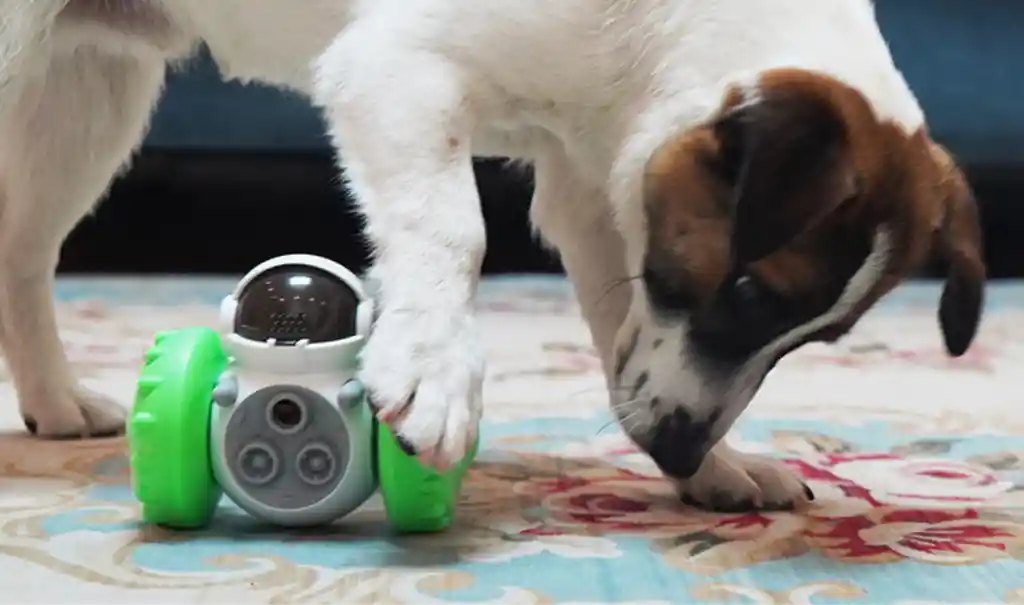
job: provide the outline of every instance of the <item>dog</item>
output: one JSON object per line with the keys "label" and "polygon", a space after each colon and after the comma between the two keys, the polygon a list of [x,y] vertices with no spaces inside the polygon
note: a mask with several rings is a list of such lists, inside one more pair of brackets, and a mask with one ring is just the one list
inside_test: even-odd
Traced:
{"label": "dog", "polygon": [[124,423],[124,407],[86,390],[75,380],[59,339],[52,299],[54,273],[63,239],[104,193],[141,141],[168,68],[188,60],[205,44],[225,78],[266,83],[301,93],[322,109],[344,178],[354,193],[374,250],[371,277],[379,282],[380,305],[361,374],[379,416],[424,462],[443,469],[468,452],[481,414],[484,359],[472,308],[486,242],[472,166],[473,156],[505,157],[532,163],[536,183],[529,212],[538,233],[560,256],[604,367],[612,408],[624,430],[677,485],[682,499],[710,509],[788,508],[805,504],[814,494],[779,462],[731,450],[722,439],[778,360],[807,342],[835,340],[848,331],[875,302],[937,253],[949,269],[939,308],[939,324],[950,355],[963,355],[978,330],[986,277],[977,209],[969,186],[950,154],[929,137],[922,109],[895,65],[867,0],[523,0],[503,3],[421,0],[0,0],[0,318],[3,345],[27,428],[45,438],[117,433]]}

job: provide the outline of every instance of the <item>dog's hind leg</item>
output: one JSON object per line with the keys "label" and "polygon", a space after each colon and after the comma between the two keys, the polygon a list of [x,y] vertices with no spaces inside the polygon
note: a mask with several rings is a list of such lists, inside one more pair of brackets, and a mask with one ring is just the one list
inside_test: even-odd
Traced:
{"label": "dog's hind leg", "polygon": [[122,429],[125,413],[121,406],[82,388],[74,377],[59,338],[53,300],[54,273],[64,238],[105,192],[114,175],[139,143],[164,80],[165,62],[161,53],[112,54],[91,46],[63,48],[43,44],[33,51],[30,59],[2,76],[0,91],[0,322],[3,328],[3,346],[19,398],[21,413],[29,430],[46,437],[73,437],[114,433]]}

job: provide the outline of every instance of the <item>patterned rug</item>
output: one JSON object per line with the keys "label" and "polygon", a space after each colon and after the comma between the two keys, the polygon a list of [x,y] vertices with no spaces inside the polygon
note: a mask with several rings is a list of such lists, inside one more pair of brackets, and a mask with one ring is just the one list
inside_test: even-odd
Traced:
{"label": "patterned rug", "polygon": [[[334,527],[316,531],[284,532],[258,525],[230,506],[223,506],[210,531],[175,533],[140,525],[128,485],[123,441],[39,442],[24,438],[8,376],[2,375],[0,417],[0,602],[127,603],[448,603],[658,602],[766,603],[1024,602],[1024,380],[1024,285],[993,286],[980,342],[965,357],[952,362],[943,353],[935,319],[937,287],[919,284],[897,291],[838,346],[808,346],[781,363],[729,438],[738,448],[781,456],[803,475],[818,496],[812,509],[800,513],[709,514],[680,505],[647,459],[628,444],[605,410],[599,368],[564,282],[546,277],[491,280],[484,285],[482,321],[490,354],[481,457],[468,475],[455,528],[438,536],[391,536],[376,500]],[[60,284],[60,320],[70,356],[87,384],[128,401],[142,354],[155,330],[214,323],[216,301],[234,284],[231,280],[64,281]]]}

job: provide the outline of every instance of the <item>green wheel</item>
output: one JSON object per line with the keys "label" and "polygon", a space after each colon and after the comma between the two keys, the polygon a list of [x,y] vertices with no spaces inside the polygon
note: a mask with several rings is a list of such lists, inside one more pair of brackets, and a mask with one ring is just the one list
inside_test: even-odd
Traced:
{"label": "green wheel", "polygon": [[208,328],[191,328],[156,334],[154,345],[146,353],[127,427],[133,493],[141,504],[142,521],[180,529],[201,528],[208,523],[222,494],[213,477],[209,449],[209,432],[213,390],[228,361],[218,334]]}
{"label": "green wheel", "polygon": [[438,472],[421,465],[416,458],[405,453],[387,426],[377,423],[377,449],[378,474],[382,498],[389,521],[398,532],[409,533],[437,532],[446,529],[452,522],[463,478],[477,452],[479,441],[475,442],[471,450],[462,461],[448,471]]}

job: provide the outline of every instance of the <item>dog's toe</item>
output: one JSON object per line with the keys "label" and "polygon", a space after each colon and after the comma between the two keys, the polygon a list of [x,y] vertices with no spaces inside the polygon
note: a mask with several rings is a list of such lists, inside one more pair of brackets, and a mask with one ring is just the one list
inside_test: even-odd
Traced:
{"label": "dog's toe", "polygon": [[[470,320],[407,314],[391,316],[384,314],[379,319],[362,358],[363,366],[360,375],[379,420],[389,426],[406,452],[416,456],[427,465],[442,469],[456,464],[469,452],[475,439],[481,412],[481,394],[484,369],[483,355]],[[439,337],[438,325],[451,326],[443,338]]]}
{"label": "dog's toe", "polygon": [[124,407],[108,397],[82,389],[71,394],[50,399],[34,400],[22,414],[23,421],[30,434],[43,438],[50,439],[69,439],[110,437],[123,433],[127,412]]}
{"label": "dog's toe", "polygon": [[691,479],[679,482],[680,499],[687,505],[717,512],[736,513],[755,510],[772,511],[789,511],[805,505],[814,499],[814,494],[806,484],[782,461],[767,457],[737,452],[726,447],[719,447]]}

